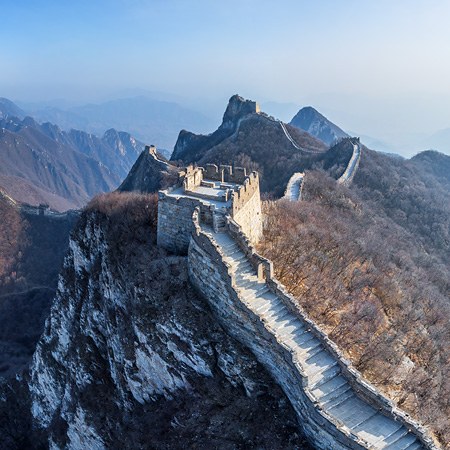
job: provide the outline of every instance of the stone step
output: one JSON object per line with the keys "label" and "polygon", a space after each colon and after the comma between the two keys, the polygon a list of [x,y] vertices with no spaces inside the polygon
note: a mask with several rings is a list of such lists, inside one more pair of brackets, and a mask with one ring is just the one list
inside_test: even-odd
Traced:
{"label": "stone step", "polygon": [[296,350],[299,351],[303,350],[312,346],[313,345],[311,341],[315,340],[316,338],[307,327],[303,330],[298,330],[298,332],[294,335],[292,339],[291,339],[296,346]]}
{"label": "stone step", "polygon": [[[237,249],[239,249],[239,245],[234,242],[229,244],[221,244],[219,241],[219,244],[224,252],[227,254]],[[217,242],[217,237],[216,240]]]}
{"label": "stone step", "polygon": [[417,440],[416,436],[411,433],[408,433],[408,434],[400,438],[387,446],[385,449],[394,450],[405,450],[411,445],[415,442],[417,442]]}
{"label": "stone step", "polygon": [[319,401],[323,406],[325,408],[330,406],[332,401],[349,391],[353,392],[351,386],[346,382],[343,383],[336,388],[325,395],[319,397]]}
{"label": "stone step", "polygon": [[403,432],[406,433],[407,431],[402,425],[380,414],[377,415],[363,423],[354,427],[353,431],[367,441],[376,448],[384,448],[384,441],[392,438],[397,439],[393,436]]}
{"label": "stone step", "polygon": [[242,252],[241,255],[237,254],[235,256],[226,254],[225,255],[224,259],[228,262],[231,261],[237,263],[245,261],[248,261],[247,257]]}
{"label": "stone step", "polygon": [[277,329],[277,335],[281,337],[286,344],[287,344],[293,349],[297,352],[299,348],[297,343],[293,340],[295,337],[299,337],[300,335],[305,333],[309,333],[306,328],[297,327],[293,328],[284,327],[286,328]]}
{"label": "stone step", "polygon": [[264,294],[268,292],[269,292],[269,288],[264,283],[259,285],[255,284],[254,286],[245,288],[241,286],[237,285],[237,286],[239,290],[239,294],[243,296],[242,297],[246,299],[250,297],[259,297],[260,294]]}
{"label": "stone step", "polygon": [[232,249],[227,250],[224,252],[226,257],[227,258],[235,261],[240,260],[244,260],[242,259],[248,260],[243,252],[237,247]]}
{"label": "stone step", "polygon": [[252,310],[256,312],[258,309],[266,305],[271,302],[275,302],[278,301],[276,296],[270,292],[262,296],[256,297],[255,298],[253,302],[252,300]]}
{"label": "stone step", "polygon": [[252,275],[256,275],[256,273],[250,263],[247,259],[245,259],[238,262],[234,260],[230,263],[232,267],[236,271],[240,274],[246,275],[248,274]]}
{"label": "stone step", "polygon": [[326,371],[329,370],[338,365],[337,361],[332,359],[331,362],[329,359],[325,359],[322,363],[320,360],[317,364],[312,365],[305,363],[304,363],[306,375],[310,378],[314,378]]}
{"label": "stone step", "polygon": [[334,409],[330,408],[337,417],[351,429],[353,429],[359,426],[363,426],[363,424],[371,418],[375,416],[380,416],[376,410],[354,394],[354,398],[350,403],[346,402],[346,408],[341,408],[337,405]]}
{"label": "stone step", "polygon": [[322,405],[323,407],[327,412],[338,406],[351,397],[355,397],[355,394],[351,388],[350,388],[345,391],[340,394],[341,395],[336,395],[334,398],[329,400]]}
{"label": "stone step", "polygon": [[286,318],[281,320],[281,322],[277,322],[277,329],[280,333],[283,331],[287,331],[291,332],[297,330],[302,330],[306,329],[305,325],[297,319],[291,314],[289,314]]}
{"label": "stone step", "polygon": [[[269,300],[263,299],[266,300],[266,301],[259,306],[258,305],[255,309],[255,310],[259,316],[263,314],[270,309],[276,306],[281,306],[281,302],[278,300]],[[258,297],[254,300],[257,301],[258,299],[262,299],[264,298],[262,297]]]}
{"label": "stone step", "polygon": [[232,272],[234,275],[235,280],[237,285],[243,285],[250,282],[252,283],[256,283],[261,282],[259,281],[257,276],[254,272],[242,270],[244,269],[240,267],[233,267],[232,265]]}
{"label": "stone step", "polygon": [[262,282],[258,282],[257,278],[255,275],[255,279],[249,278],[250,277],[242,278],[244,279],[240,282],[238,284],[240,288],[251,288],[258,287],[258,285],[263,286],[267,285],[266,284]]}
{"label": "stone step", "polygon": [[346,387],[348,384],[347,380],[341,375],[339,375],[325,383],[316,389],[315,388],[312,392],[314,396],[322,401],[322,399],[326,400],[327,396],[331,394],[342,387]]}
{"label": "stone step", "polygon": [[[276,326],[275,319],[275,318],[282,314],[286,312],[286,308],[284,304],[281,302],[279,302],[277,307],[274,307],[269,309],[264,313],[264,317],[269,320],[270,319]],[[272,302],[273,305],[276,302]]]}
{"label": "stone step", "polygon": [[[383,444],[383,448],[388,448],[394,443],[408,434],[408,430],[403,426],[401,424],[397,424],[400,426],[395,431],[390,433],[391,434],[385,433],[383,433],[384,435],[381,439],[377,440],[377,443]],[[354,429],[356,430],[360,427],[358,427]]]}
{"label": "stone step", "polygon": [[269,289],[265,286],[257,290],[255,289],[239,289],[239,294],[241,298],[247,301],[264,294],[269,292]]}
{"label": "stone step", "polygon": [[351,395],[345,397],[342,402],[337,402],[333,407],[328,408],[327,412],[334,417],[339,419],[341,422],[345,423],[345,417],[352,413],[353,408],[355,410],[358,405],[358,399],[352,390]]}
{"label": "stone step", "polygon": [[284,328],[288,326],[301,326],[302,323],[294,314],[293,315],[287,307],[288,313],[286,316],[277,318],[277,324],[279,328]]}
{"label": "stone step", "polygon": [[285,308],[277,317],[273,318],[273,322],[277,329],[281,329],[283,327],[282,323],[286,323],[287,321],[295,319],[294,318],[294,317],[289,310],[285,306]]}
{"label": "stone step", "polygon": [[312,390],[316,389],[340,374],[341,372],[340,367],[336,364],[337,365],[333,365],[322,372],[320,372],[313,377],[308,377],[309,379]]}
{"label": "stone step", "polygon": [[272,326],[272,328],[276,328],[276,323],[275,325],[274,318],[275,316],[283,311],[284,305],[280,303],[278,303],[272,302],[272,306],[264,310],[260,313],[260,317],[262,318]]}
{"label": "stone step", "polygon": [[416,439],[416,441],[415,441],[406,448],[405,450],[416,450],[423,449],[421,442]]}
{"label": "stone step", "polygon": [[305,363],[309,364],[309,360],[315,356],[322,352],[326,352],[326,350],[324,349],[320,340],[317,340],[317,343],[316,343],[311,347],[301,352],[299,352],[299,354],[303,354],[305,358],[306,358]]}
{"label": "stone step", "polygon": [[[316,354],[306,358],[304,363],[315,372],[315,367],[323,367],[337,362],[326,349],[322,347],[323,351],[319,352]],[[309,351],[316,347],[316,345],[310,347]],[[321,344],[320,340],[317,341]]]}

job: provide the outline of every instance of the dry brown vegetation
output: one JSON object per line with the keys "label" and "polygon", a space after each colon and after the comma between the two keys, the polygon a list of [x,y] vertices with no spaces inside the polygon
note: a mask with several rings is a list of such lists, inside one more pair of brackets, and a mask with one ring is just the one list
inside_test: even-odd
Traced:
{"label": "dry brown vegetation", "polygon": [[43,328],[56,288],[58,275],[68,243],[70,231],[76,219],[74,215],[56,219],[49,216],[25,214],[0,195],[0,377],[12,377],[27,366]]}
{"label": "dry brown vegetation", "polygon": [[[265,202],[265,237],[259,250],[274,262],[276,275],[310,315],[327,330],[331,338],[343,349],[354,364],[369,380],[385,392],[403,408],[433,430],[441,442],[449,446],[450,436],[450,321],[449,283],[450,277],[445,241],[448,231],[448,193],[438,190],[427,194],[428,205],[422,205],[420,190],[414,193],[414,187],[427,190],[422,181],[412,182],[403,174],[402,184],[395,186],[380,173],[372,175],[386,191],[382,194],[372,185],[368,185],[363,166],[360,182],[349,191],[321,172],[308,172],[304,188],[304,202]],[[422,220],[419,224],[410,211],[416,211]],[[436,230],[431,237],[427,231],[432,228]]]}

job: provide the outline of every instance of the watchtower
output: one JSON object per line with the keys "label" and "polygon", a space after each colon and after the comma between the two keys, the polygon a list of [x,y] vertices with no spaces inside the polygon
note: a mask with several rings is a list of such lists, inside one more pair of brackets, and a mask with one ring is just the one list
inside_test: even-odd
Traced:
{"label": "watchtower", "polygon": [[159,191],[157,241],[159,245],[176,253],[186,254],[194,227],[192,215],[196,207],[199,207],[201,222],[215,231],[221,231],[225,225],[226,215],[230,216],[240,225],[242,230],[254,244],[262,237],[262,220],[258,172],[248,174],[245,168],[221,165],[208,164],[204,167],[189,166],[179,173],[178,183],[174,186],[167,189]]}

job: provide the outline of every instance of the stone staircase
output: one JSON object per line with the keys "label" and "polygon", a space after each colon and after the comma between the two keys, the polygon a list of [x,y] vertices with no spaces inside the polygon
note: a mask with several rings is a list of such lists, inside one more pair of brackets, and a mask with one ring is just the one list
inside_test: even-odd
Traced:
{"label": "stone staircase", "polygon": [[234,240],[226,232],[218,232],[205,227],[202,231],[206,234],[219,246],[225,262],[229,265],[235,281],[235,288],[242,302],[261,319],[269,332],[273,334],[280,344],[289,350],[295,364],[299,371],[306,379],[306,389],[320,410],[326,414],[330,421],[343,427],[365,443],[364,447],[372,449],[407,450],[415,450],[425,448],[417,437],[402,424],[391,417],[386,416],[362,399],[358,395],[343,375],[337,359],[325,348],[320,339],[313,334],[301,317],[294,315],[276,294],[271,291],[265,281],[261,281],[250,262]]}

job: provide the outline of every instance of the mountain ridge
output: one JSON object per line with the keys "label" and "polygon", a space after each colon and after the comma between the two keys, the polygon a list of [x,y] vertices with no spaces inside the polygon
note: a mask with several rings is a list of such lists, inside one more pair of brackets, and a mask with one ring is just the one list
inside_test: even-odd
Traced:
{"label": "mountain ridge", "polygon": [[63,131],[59,126],[49,123],[40,124],[27,115],[23,120],[9,116],[0,120],[0,154],[2,162],[0,169],[0,185],[16,200],[32,204],[47,203],[57,210],[78,208],[86,204],[93,195],[115,189],[125,177],[138,156],[144,148],[144,144],[136,140],[128,133],[109,129],[102,138],[77,130]]}

